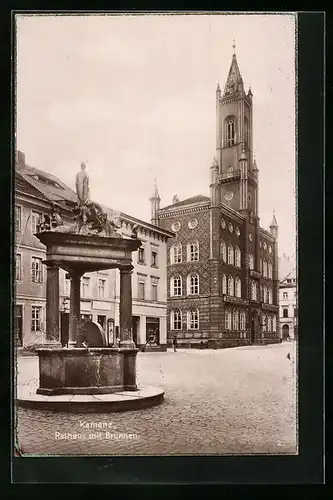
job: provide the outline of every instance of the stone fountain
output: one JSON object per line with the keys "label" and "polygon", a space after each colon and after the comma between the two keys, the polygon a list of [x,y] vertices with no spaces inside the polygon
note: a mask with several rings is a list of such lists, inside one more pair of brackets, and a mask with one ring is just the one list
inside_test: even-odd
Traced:
{"label": "stone fountain", "polygon": [[[63,225],[59,212],[54,215],[51,221],[42,224],[36,236],[46,247],[47,286],[46,291],[46,346],[36,350],[39,358],[39,387],[34,397],[19,398],[20,406],[41,406],[53,409],[62,408],[66,401],[71,408],[75,407],[75,396],[80,395],[79,406],[80,411],[84,411],[84,402],[91,408],[97,406],[101,412],[100,406],[107,403],[109,412],[147,406],[159,403],[163,400],[164,392],[156,388],[138,389],[136,381],[136,361],[137,351],[132,336],[132,292],[131,288],[132,260],[132,253],[142,245],[135,232],[130,239],[119,235],[119,224],[110,220],[97,203],[90,201],[89,190],[89,180],[84,162],[76,178],[77,204],[74,210],[74,222],[70,225]],[[120,346],[108,346],[101,331],[100,341],[92,345],[87,334],[87,325],[81,321],[80,306],[80,280],[84,273],[109,269],[118,268],[120,272]],[[59,315],[59,268],[66,270],[70,277],[69,345],[63,347],[60,342]],[[99,395],[98,399],[92,400],[94,395]],[[64,399],[64,395],[71,396],[68,400]]]}

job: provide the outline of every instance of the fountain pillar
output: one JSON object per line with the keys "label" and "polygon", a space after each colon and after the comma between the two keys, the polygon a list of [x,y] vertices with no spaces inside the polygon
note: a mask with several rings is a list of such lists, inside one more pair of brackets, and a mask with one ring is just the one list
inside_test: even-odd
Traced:
{"label": "fountain pillar", "polygon": [[132,274],[133,266],[127,266],[125,267],[120,267],[120,347],[135,348],[135,343],[133,342],[132,331]]}
{"label": "fountain pillar", "polygon": [[46,288],[46,344],[60,346],[59,312],[59,263],[51,261],[46,262],[47,267]]}
{"label": "fountain pillar", "polygon": [[71,270],[70,273],[70,302],[69,325],[69,346],[75,346],[77,342],[78,334],[79,327],[81,322],[80,305],[80,284],[82,273],[75,270]]}

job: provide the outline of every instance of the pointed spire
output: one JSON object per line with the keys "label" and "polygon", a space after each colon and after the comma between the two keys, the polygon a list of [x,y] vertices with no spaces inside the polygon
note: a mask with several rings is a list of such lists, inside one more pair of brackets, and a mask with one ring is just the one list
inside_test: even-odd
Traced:
{"label": "pointed spire", "polygon": [[248,96],[252,97],[253,96],[251,88],[251,85],[249,85]]}
{"label": "pointed spire", "polygon": [[253,164],[253,170],[257,172],[258,172],[258,168],[257,165],[256,160],[254,157]]}
{"label": "pointed spire", "polygon": [[[234,53],[232,57],[232,60],[229,72],[224,91],[224,96],[226,95],[235,93],[240,90],[240,86],[242,90],[243,82],[238,65],[235,53]],[[235,48],[235,42],[232,47]]]}
{"label": "pointed spire", "polygon": [[218,80],[216,92],[220,92],[221,91],[219,82]]}
{"label": "pointed spire", "polygon": [[155,199],[160,200],[160,197],[158,191],[157,182],[155,178],[154,180],[154,185],[153,194],[151,199]]}
{"label": "pointed spire", "polygon": [[270,228],[277,228],[278,226],[277,221],[275,215],[275,209],[273,209],[273,215],[271,225],[270,223]]}
{"label": "pointed spire", "polygon": [[218,167],[218,164],[216,156],[214,156],[212,164],[213,167]]}

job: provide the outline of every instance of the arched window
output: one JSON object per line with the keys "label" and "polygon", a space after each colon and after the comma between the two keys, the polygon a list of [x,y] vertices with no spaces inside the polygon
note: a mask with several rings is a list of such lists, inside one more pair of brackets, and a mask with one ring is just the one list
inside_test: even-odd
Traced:
{"label": "arched window", "polygon": [[233,265],[234,263],[234,251],[232,245],[228,245],[228,264],[229,264]]}
{"label": "arched window", "polygon": [[171,311],[171,326],[172,330],[181,330],[182,326],[182,314],[180,310],[178,309]]}
{"label": "arched window", "polygon": [[240,298],[241,296],[241,281],[239,277],[236,277],[235,282],[235,296]]}
{"label": "arched window", "polygon": [[269,286],[268,291],[268,303],[271,304],[272,304],[272,290]]}
{"label": "arched window", "polygon": [[198,261],[199,259],[199,243],[197,242],[192,242],[187,245],[188,252],[188,260],[189,262]]}
{"label": "arched window", "polygon": [[220,257],[224,263],[225,261],[226,263],[227,258],[226,260],[226,245],[224,241],[221,241],[220,246]]}
{"label": "arched window", "polygon": [[235,265],[240,268],[241,266],[241,252],[239,247],[237,246],[235,249]]}
{"label": "arched window", "polygon": [[270,261],[268,264],[268,276],[271,280],[272,278],[272,264]]}
{"label": "arched window", "polygon": [[267,331],[270,332],[271,332],[272,328],[272,321],[271,316],[268,315],[267,318]]}
{"label": "arched window", "polygon": [[263,264],[263,276],[266,277],[267,277],[267,263],[264,259]]}
{"label": "arched window", "polygon": [[253,270],[254,268],[254,256],[251,252],[249,255],[249,266],[250,270]]}
{"label": "arched window", "polygon": [[190,295],[199,294],[199,278],[198,274],[190,274],[187,279],[187,293]]}
{"label": "arched window", "polygon": [[238,330],[239,326],[239,314],[237,310],[234,310],[233,313],[233,330]]}
{"label": "arched window", "polygon": [[227,279],[225,274],[223,274],[222,277],[222,294],[227,294]]}
{"label": "arched window", "polygon": [[171,247],[170,252],[170,258],[171,264],[180,263],[182,262],[182,246],[180,243],[176,243]]}
{"label": "arched window", "polygon": [[260,259],[260,270],[263,275],[263,261],[264,260]]}
{"label": "arched window", "polygon": [[182,294],[182,280],[181,276],[177,275],[178,276],[173,276],[171,279],[171,296],[181,296]]}
{"label": "arched window", "polygon": [[228,279],[228,294],[229,296],[233,296],[234,294],[234,278],[231,276],[229,276]]}
{"label": "arched window", "polygon": [[236,122],[235,117],[231,116],[229,116],[225,121],[225,136],[226,146],[234,146],[236,142]]}
{"label": "arched window", "polygon": [[225,313],[225,329],[227,330],[231,330],[231,312],[230,310],[226,310]]}
{"label": "arched window", "polygon": [[188,329],[195,330],[199,329],[199,313],[198,309],[193,309],[189,311],[188,316]]}
{"label": "arched window", "polygon": [[240,330],[243,331],[246,329],[246,316],[244,311],[241,311],[240,314]]}
{"label": "arched window", "polygon": [[251,299],[253,300],[257,300],[257,287],[255,282],[253,281],[251,284]]}
{"label": "arched window", "polygon": [[267,326],[267,320],[266,315],[263,315],[262,318],[262,331],[265,332],[266,332]]}
{"label": "arched window", "polygon": [[276,332],[276,315],[273,315],[272,322],[272,328],[273,332]]}
{"label": "arched window", "polygon": [[267,287],[265,286],[263,286],[263,302],[266,303],[267,301]]}

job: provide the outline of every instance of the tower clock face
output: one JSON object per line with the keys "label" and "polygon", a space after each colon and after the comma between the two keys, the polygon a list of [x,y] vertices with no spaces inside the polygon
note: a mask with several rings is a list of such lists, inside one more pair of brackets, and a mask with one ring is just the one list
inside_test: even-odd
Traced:
{"label": "tower clock face", "polygon": [[225,200],[227,201],[231,201],[234,195],[235,194],[231,191],[227,191],[224,196]]}

